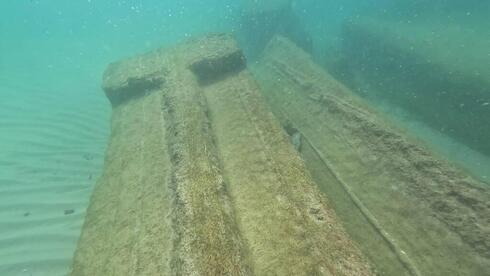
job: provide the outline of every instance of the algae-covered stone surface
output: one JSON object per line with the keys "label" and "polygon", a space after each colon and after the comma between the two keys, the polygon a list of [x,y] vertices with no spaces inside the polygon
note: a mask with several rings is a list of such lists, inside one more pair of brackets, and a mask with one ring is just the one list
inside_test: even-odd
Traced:
{"label": "algae-covered stone surface", "polygon": [[104,77],[104,89],[113,106],[112,131],[104,171],[94,191],[73,263],[71,275],[371,275],[375,273],[357,246],[348,235],[325,197],[320,192],[288,137],[267,107],[235,41],[229,35],[215,34],[199,39],[190,40],[172,48],[162,49],[110,65]]}
{"label": "algae-covered stone surface", "polygon": [[298,147],[315,181],[331,202],[348,232],[381,275],[486,275],[490,269],[490,193],[488,186],[478,181],[436,156],[405,132],[393,126],[390,122],[312,61],[311,57],[285,38],[277,37],[267,47],[260,61],[253,71],[271,108],[284,127],[294,138],[301,134],[301,147]]}

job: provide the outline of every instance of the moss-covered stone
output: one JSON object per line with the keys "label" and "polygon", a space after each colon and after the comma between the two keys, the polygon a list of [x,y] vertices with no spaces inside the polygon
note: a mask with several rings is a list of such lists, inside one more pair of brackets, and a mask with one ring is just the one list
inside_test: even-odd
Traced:
{"label": "moss-covered stone", "polygon": [[[74,259],[72,275],[322,275],[373,275],[372,270],[314,183],[280,125],[266,108],[255,82],[244,65],[244,59],[236,59],[240,52],[233,39],[226,35],[213,35],[200,39],[189,41],[173,48],[160,50],[112,65],[106,74],[104,86],[109,98],[120,93],[134,93],[139,96],[113,101],[112,136],[107,154],[104,172],[94,192]],[[135,79],[146,85],[135,85],[129,79]],[[153,78],[164,80],[153,87]],[[214,81],[201,82],[203,76]]]}
{"label": "moss-covered stone", "polygon": [[278,37],[268,45],[261,60],[253,71],[273,112],[290,133],[302,133],[301,153],[314,179],[332,203],[350,235],[355,239],[381,275],[483,275],[490,270],[490,205],[490,192],[487,185],[478,181],[436,156],[407,134],[393,126],[390,122],[312,61],[311,57],[285,38]]}

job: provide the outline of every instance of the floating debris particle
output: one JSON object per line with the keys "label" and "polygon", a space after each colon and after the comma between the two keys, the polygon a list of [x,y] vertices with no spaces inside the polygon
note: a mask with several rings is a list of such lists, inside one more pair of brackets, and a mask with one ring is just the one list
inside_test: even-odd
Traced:
{"label": "floating debris particle", "polygon": [[67,209],[65,210],[64,211],[64,215],[69,215],[74,213],[76,211],[73,209]]}

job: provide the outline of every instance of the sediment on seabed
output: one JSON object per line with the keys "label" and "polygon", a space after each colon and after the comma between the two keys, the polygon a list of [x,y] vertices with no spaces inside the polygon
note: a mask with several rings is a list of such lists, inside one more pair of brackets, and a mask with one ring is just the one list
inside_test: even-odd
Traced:
{"label": "sediment on seabed", "polygon": [[112,133],[104,171],[95,188],[72,266],[72,275],[368,275],[375,273],[355,243],[351,240],[329,204],[312,179],[303,162],[279,123],[267,109],[239,48],[230,36],[218,34],[186,42],[173,48],[159,50],[110,65],[104,76],[104,89],[113,106]]}

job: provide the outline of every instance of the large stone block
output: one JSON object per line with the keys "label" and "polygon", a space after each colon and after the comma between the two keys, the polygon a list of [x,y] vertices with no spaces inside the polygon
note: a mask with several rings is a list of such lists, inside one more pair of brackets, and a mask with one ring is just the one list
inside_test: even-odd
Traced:
{"label": "large stone block", "polygon": [[[103,77],[103,88],[108,98],[114,106],[126,100],[144,95],[149,92],[156,90],[165,84],[165,79],[170,69],[168,68],[172,54],[175,49],[169,48],[162,48],[147,54],[120,61],[110,64]],[[222,34],[214,34],[201,39],[194,39],[189,41],[183,46],[181,51],[188,53],[178,61],[192,69],[200,82],[206,83],[211,82],[229,73],[240,71],[246,67],[246,60],[241,50],[234,39],[230,35]]]}
{"label": "large stone block", "polygon": [[315,181],[331,202],[347,230],[381,275],[485,275],[490,269],[490,189],[487,185],[474,179],[466,173],[437,156],[404,131],[396,128],[390,121],[312,61],[311,57],[285,38],[277,37],[267,47],[260,61],[253,71],[272,110],[294,141]]}
{"label": "large stone block", "polygon": [[[112,133],[104,171],[95,188],[73,263],[72,275],[327,275],[373,275],[372,270],[355,243],[349,237],[324,197],[318,190],[297,153],[279,124],[265,106],[253,77],[248,71],[234,40],[227,35],[213,35],[200,39],[188,41],[172,48],[157,51],[111,65],[106,73],[104,86],[113,104]],[[121,98],[118,94],[132,94]]]}
{"label": "large stone block", "polygon": [[343,30],[343,62],[341,74],[348,85],[356,89],[363,96],[376,101],[385,100],[404,109],[436,130],[457,140],[486,155],[490,155],[490,125],[487,120],[490,116],[490,56],[488,52],[490,41],[488,34],[488,26],[468,23],[458,25],[445,20],[440,21],[436,19],[426,20],[421,19],[409,23],[390,20],[380,20],[372,18],[365,18],[346,24]]}

